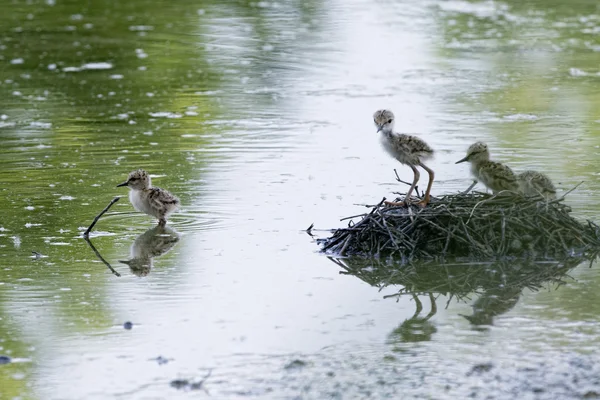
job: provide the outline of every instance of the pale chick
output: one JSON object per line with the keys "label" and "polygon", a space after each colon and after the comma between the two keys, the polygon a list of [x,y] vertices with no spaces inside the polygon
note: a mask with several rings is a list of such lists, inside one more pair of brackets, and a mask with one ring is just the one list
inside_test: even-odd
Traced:
{"label": "pale chick", "polygon": [[480,181],[495,194],[502,191],[508,191],[519,192],[519,186],[516,175],[508,166],[498,162],[491,161],[489,151],[487,145],[481,142],[476,142],[468,148],[466,157],[456,162],[456,164],[468,161],[471,165],[471,172],[476,181]]}
{"label": "pale chick", "polygon": [[526,196],[541,196],[548,200],[552,200],[556,199],[556,188],[549,177],[546,175],[536,171],[528,170],[516,175],[521,193]]}
{"label": "pale chick", "polygon": [[429,177],[427,188],[423,199],[416,204],[425,207],[430,201],[430,194],[432,185],[434,178],[434,171],[427,167],[423,162],[433,156],[434,150],[424,141],[418,137],[405,134],[397,133],[393,131],[395,119],[394,114],[388,110],[377,110],[373,116],[377,131],[381,133],[380,138],[381,144],[388,154],[404,165],[408,165],[413,170],[413,181],[409,189],[403,202],[386,202],[387,205],[397,206],[401,206],[410,204],[410,197],[421,176],[416,166],[422,167],[428,173]]}
{"label": "pale chick", "polygon": [[169,192],[160,188],[151,186],[151,180],[149,174],[144,170],[140,169],[130,173],[127,180],[116,187],[126,186],[130,188],[129,199],[136,210],[143,212],[158,219],[160,226],[165,226],[167,221],[167,217],[173,212],[177,210],[180,204],[179,199]]}

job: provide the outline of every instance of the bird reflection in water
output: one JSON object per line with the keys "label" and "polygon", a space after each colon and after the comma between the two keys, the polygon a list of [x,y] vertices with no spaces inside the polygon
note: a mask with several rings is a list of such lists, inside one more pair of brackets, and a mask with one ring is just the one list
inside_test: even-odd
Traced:
{"label": "bird reflection in water", "polygon": [[180,236],[175,230],[165,226],[158,225],[148,230],[137,237],[131,246],[130,251],[130,258],[127,260],[119,260],[119,262],[128,265],[131,271],[134,275],[142,277],[148,275],[153,266],[153,258],[162,256],[171,250],[179,240]]}
{"label": "bird reflection in water", "polygon": [[431,340],[433,334],[437,332],[437,329],[434,324],[429,321],[437,312],[437,307],[435,299],[432,293],[428,293],[431,304],[431,308],[429,313],[423,317],[420,316],[423,307],[422,303],[417,295],[413,293],[412,296],[416,306],[416,310],[413,316],[403,322],[389,334],[389,341],[393,343],[398,342],[414,342],[427,341]]}
{"label": "bird reflection in water", "polygon": [[515,306],[520,298],[523,288],[516,286],[517,287],[500,288],[492,289],[484,292],[472,305],[473,311],[472,315],[460,315],[469,321],[473,326],[493,325],[493,318],[509,311]]}

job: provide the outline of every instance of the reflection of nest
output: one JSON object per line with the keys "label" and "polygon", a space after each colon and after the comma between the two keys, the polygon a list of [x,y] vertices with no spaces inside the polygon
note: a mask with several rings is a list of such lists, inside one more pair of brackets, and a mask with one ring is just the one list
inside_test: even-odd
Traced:
{"label": "reflection of nest", "polygon": [[[568,257],[561,261],[546,261],[542,262],[528,261],[511,261],[487,263],[447,263],[441,264],[432,262],[416,264],[390,261],[386,263],[379,260],[359,258],[330,259],[343,269],[341,273],[355,276],[369,284],[382,289],[389,286],[398,285],[403,287],[396,293],[385,297],[397,297],[408,295],[414,298],[420,294],[429,294],[432,301],[432,308],[435,303],[432,294],[448,295],[448,303],[454,298],[461,300],[470,299],[471,294],[480,295],[473,305],[473,315],[463,316],[474,325],[491,324],[495,316],[505,313],[517,304],[523,289],[538,290],[547,283],[559,285],[563,284],[569,270],[586,261],[591,261],[594,257],[579,257]],[[421,307],[417,304],[417,313],[410,321],[416,321],[421,324],[428,320],[431,315],[425,319],[417,318]],[[402,330],[397,332],[405,335],[406,331]]]}
{"label": "reflection of nest", "polygon": [[347,228],[337,229],[331,237],[319,241],[323,251],[331,254],[355,256],[369,256],[392,255],[408,260],[431,259],[442,259],[446,257],[467,257],[487,260],[491,258],[508,256],[561,259],[566,255],[584,253],[600,249],[599,227],[591,222],[583,224],[569,215],[571,209],[562,203],[562,199],[548,202],[535,198],[527,198],[520,196],[504,196],[476,193],[449,195],[433,200],[429,206],[422,210],[415,206],[404,208],[390,208],[377,204],[369,213],[360,215],[362,219],[356,223],[351,222]]}
{"label": "reflection of nest", "polygon": [[381,289],[393,285],[400,285],[404,287],[396,294],[385,297],[391,297],[405,294],[430,293],[440,294],[461,299],[473,293],[477,294],[491,290],[516,288],[520,291],[525,288],[536,291],[546,283],[563,284],[567,273],[570,269],[589,259],[582,257],[571,257],[561,262],[557,261],[533,262],[520,262],[512,261],[488,263],[449,263],[443,264],[435,263],[407,264],[391,261],[387,263],[378,260],[358,258],[340,259],[330,259],[344,269],[343,274],[353,275],[368,283]]}

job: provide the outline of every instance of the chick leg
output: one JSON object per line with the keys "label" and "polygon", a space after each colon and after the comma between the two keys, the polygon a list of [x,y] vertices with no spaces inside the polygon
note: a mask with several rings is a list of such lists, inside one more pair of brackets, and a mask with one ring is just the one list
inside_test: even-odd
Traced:
{"label": "chick leg", "polygon": [[158,226],[163,227],[165,227],[167,222],[165,213],[164,212],[160,212],[160,214],[158,218],[159,219]]}
{"label": "chick leg", "polygon": [[428,172],[429,178],[428,184],[427,187],[424,198],[419,202],[416,204],[422,207],[425,207],[430,201],[430,193],[432,185],[435,175],[434,176],[434,171],[429,168],[422,163],[417,164],[420,166]]}
{"label": "chick leg", "polygon": [[416,167],[412,165],[410,165],[410,166],[413,171],[414,176],[412,184],[409,189],[407,193],[403,202],[390,202],[386,201],[385,204],[391,206],[402,206],[410,204],[410,197],[419,180],[420,176],[420,174]]}

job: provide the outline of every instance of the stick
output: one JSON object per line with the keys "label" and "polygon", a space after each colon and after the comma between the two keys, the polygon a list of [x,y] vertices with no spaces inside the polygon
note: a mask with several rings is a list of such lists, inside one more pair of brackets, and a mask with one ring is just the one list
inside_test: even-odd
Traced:
{"label": "stick", "polygon": [[314,226],[314,223],[312,223],[305,231],[306,233],[312,237],[313,236],[315,236],[312,234],[312,230]]}
{"label": "stick", "polygon": [[413,184],[402,180],[399,176],[396,169],[394,169],[395,177],[396,175],[396,180],[399,182],[407,185],[410,186]]}
{"label": "stick", "polygon": [[[122,276],[103,258],[99,252],[95,247],[87,236],[84,236],[85,241],[86,241],[99,259],[110,269],[112,273],[118,277]],[[102,214],[103,213],[99,214],[102,215]]]}
{"label": "stick", "polygon": [[551,202],[552,203],[559,202],[565,199],[566,196],[575,190],[582,184],[585,182],[583,181],[582,181],[579,183],[574,187],[568,191],[564,193],[561,197]]}
{"label": "stick", "polygon": [[473,182],[465,191],[461,192],[459,193],[463,195],[464,195],[468,194],[477,184],[478,182],[479,181],[475,180]]}
{"label": "stick", "polygon": [[120,200],[120,196],[116,196],[118,197],[113,198],[109,204],[95,217],[92,223],[83,234],[84,238],[88,239],[90,233],[92,229],[98,221],[103,214],[106,213],[113,204]]}

